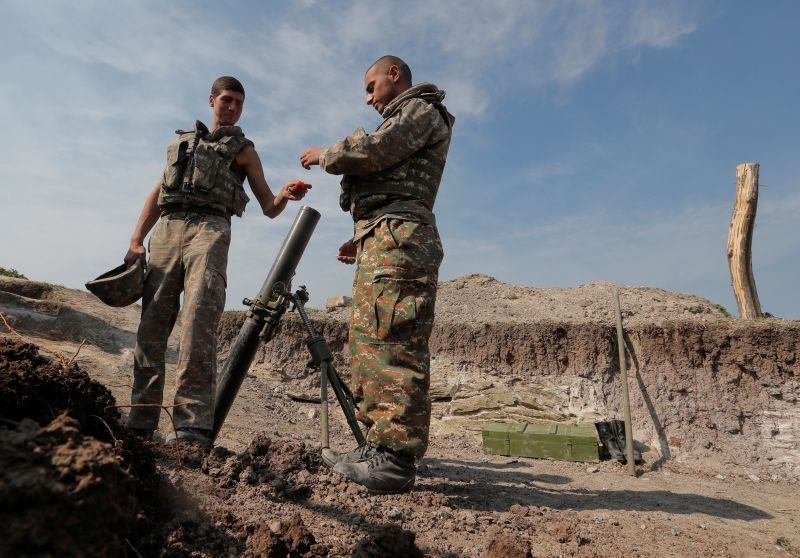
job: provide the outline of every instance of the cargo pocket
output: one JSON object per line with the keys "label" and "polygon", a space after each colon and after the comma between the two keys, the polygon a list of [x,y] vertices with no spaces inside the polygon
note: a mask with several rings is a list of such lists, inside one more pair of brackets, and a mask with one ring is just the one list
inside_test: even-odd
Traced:
{"label": "cargo pocket", "polygon": [[193,187],[198,190],[207,191],[215,187],[221,159],[212,146],[202,143],[196,146],[196,151],[194,155],[194,170],[192,180]]}
{"label": "cargo pocket", "polygon": [[372,285],[372,296],[375,328],[374,333],[376,341],[383,343],[404,343],[413,336],[426,314],[426,297],[419,295],[425,291],[429,277],[417,274],[414,270],[392,266],[384,266],[376,269]]}
{"label": "cargo pocket", "polygon": [[225,290],[227,286],[227,280],[226,275],[224,272],[210,266],[206,268],[205,275],[205,279],[208,287],[214,291],[213,295],[218,295],[220,290],[224,297]]}
{"label": "cargo pocket", "polygon": [[181,185],[186,166],[187,158],[186,153],[188,149],[188,141],[181,141],[172,144],[168,147],[167,154],[167,162],[163,178],[162,185],[165,190],[171,190],[175,189]]}
{"label": "cargo pocket", "polygon": [[203,282],[201,295],[198,300],[198,304],[194,310],[194,318],[201,321],[197,323],[202,323],[216,331],[217,321],[224,307],[226,298],[226,278],[224,273],[208,265],[204,272],[202,280]]}

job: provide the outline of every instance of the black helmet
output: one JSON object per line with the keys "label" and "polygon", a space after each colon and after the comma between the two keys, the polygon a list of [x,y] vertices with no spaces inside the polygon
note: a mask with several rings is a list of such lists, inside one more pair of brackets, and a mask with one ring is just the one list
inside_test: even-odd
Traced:
{"label": "black helmet", "polygon": [[128,268],[125,263],[113,269],[86,283],[86,288],[106,304],[115,307],[123,307],[134,303],[142,296],[144,280],[144,271],[141,259],[137,258],[136,262]]}

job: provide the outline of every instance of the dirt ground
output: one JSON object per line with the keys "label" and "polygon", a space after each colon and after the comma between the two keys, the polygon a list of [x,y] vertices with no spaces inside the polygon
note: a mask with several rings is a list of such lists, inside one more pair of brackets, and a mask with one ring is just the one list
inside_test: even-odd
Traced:
{"label": "dirt ground", "polygon": [[[574,463],[483,455],[479,434],[470,430],[435,430],[414,491],[401,495],[375,495],[330,473],[320,461],[318,404],[297,397],[296,388],[259,373],[249,374],[214,450],[210,454],[185,446],[180,454],[157,443],[140,444],[119,424],[126,411],[113,405],[128,403],[132,341],[136,322],[136,308],[121,311],[105,308],[85,293],[63,289],[21,292],[6,281],[0,292],[0,309],[11,327],[0,326],[0,522],[14,535],[0,538],[0,556],[387,556],[474,557],[525,556],[800,556],[800,496],[797,483],[714,473],[689,461],[645,462],[633,478],[616,462]],[[698,318],[728,319],[710,305],[688,300],[689,311],[675,303],[674,310]],[[332,442],[339,450],[353,445],[340,412],[332,413]],[[434,416],[445,416],[449,400],[434,401]],[[160,435],[168,433],[166,417],[161,423]],[[170,364],[167,385],[172,383]]]}

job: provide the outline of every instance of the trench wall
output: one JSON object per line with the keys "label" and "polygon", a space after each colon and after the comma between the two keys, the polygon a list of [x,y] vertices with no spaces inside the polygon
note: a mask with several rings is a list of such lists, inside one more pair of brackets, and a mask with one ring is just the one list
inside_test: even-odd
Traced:
{"label": "trench wall", "polygon": [[[800,360],[800,323],[770,320],[749,323],[732,320],[708,324],[690,322],[637,325],[626,328],[630,394],[636,442],[651,467],[669,460],[683,461],[710,471],[756,475],[767,478],[800,480]],[[585,423],[622,416],[620,375],[614,326],[594,323],[539,322],[526,324],[470,324],[435,323],[431,341],[431,393],[435,401],[432,431],[480,430],[485,423],[497,420],[547,420]],[[296,316],[288,315],[277,338],[260,349],[255,367],[271,371],[286,383],[308,382],[306,335]],[[320,313],[310,317],[335,354],[335,363],[342,377],[350,377],[345,356],[347,323]],[[243,313],[226,313],[220,325],[219,356],[223,361],[243,319]]]}

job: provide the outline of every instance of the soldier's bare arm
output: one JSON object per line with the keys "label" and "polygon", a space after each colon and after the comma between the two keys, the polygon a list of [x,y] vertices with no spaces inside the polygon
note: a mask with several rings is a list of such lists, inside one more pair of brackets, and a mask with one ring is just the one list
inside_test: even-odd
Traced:
{"label": "soldier's bare arm", "polygon": [[281,188],[277,195],[274,195],[265,178],[262,163],[255,149],[249,146],[241,150],[236,157],[236,163],[244,170],[251,189],[265,215],[271,218],[278,216],[283,210],[289,200],[296,201],[302,199],[311,185],[298,180],[292,180],[285,183]]}
{"label": "soldier's bare arm", "polygon": [[158,220],[160,213],[158,206],[158,198],[162,183],[162,179],[159,179],[147,196],[131,238],[128,251],[124,258],[125,263],[129,266],[133,264],[137,258],[141,259],[143,264],[146,262],[146,251],[143,245],[144,239]]}
{"label": "soldier's bare arm", "polygon": [[399,114],[386,120],[376,132],[368,135],[361,130],[323,150],[317,154],[318,164],[327,172],[334,174],[363,175],[383,170],[406,159],[432,141],[436,139],[434,135],[446,127],[437,109],[425,101],[413,100],[400,109]]}

